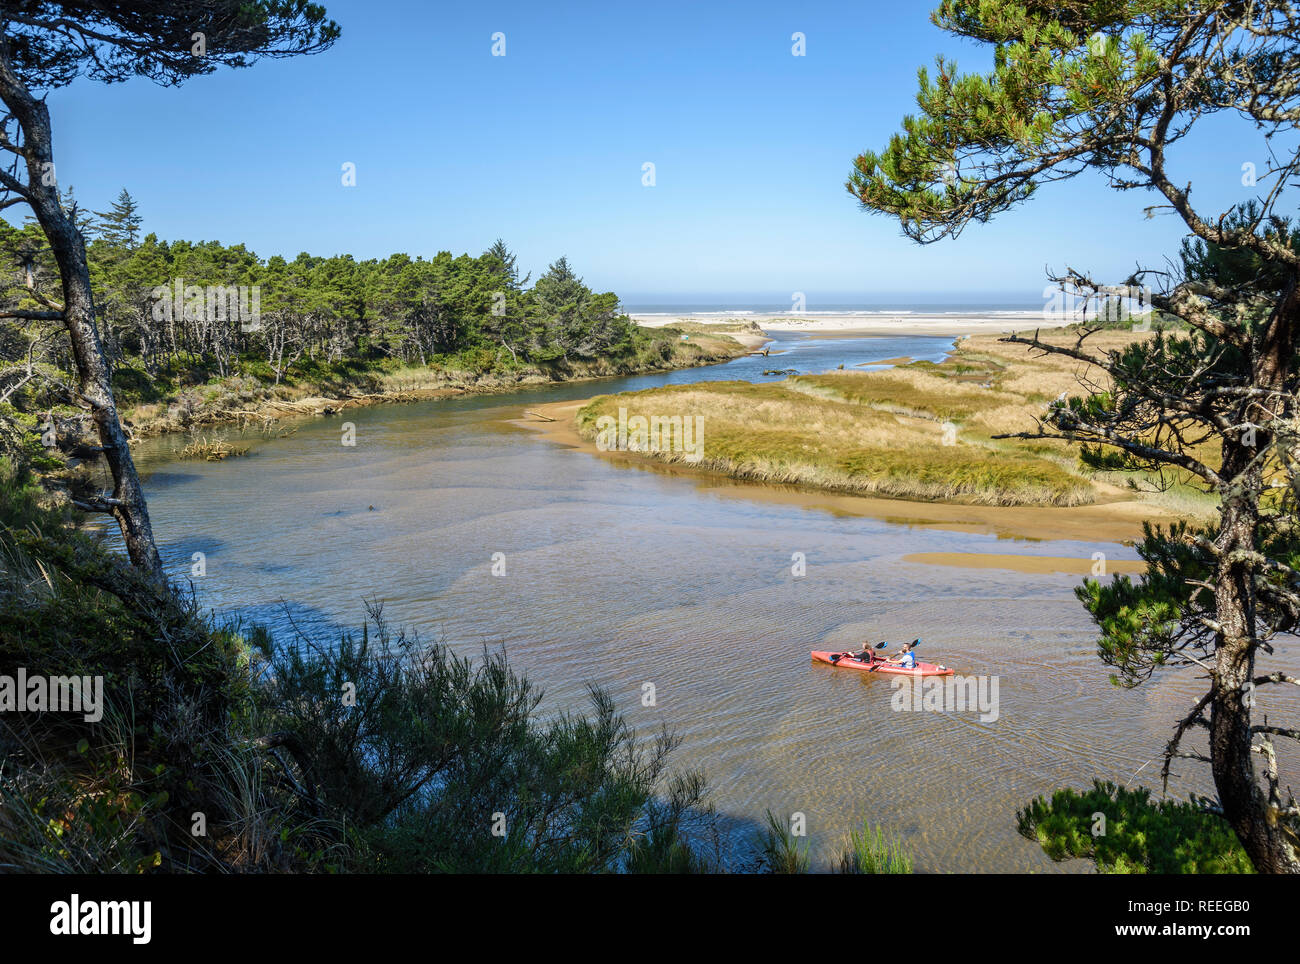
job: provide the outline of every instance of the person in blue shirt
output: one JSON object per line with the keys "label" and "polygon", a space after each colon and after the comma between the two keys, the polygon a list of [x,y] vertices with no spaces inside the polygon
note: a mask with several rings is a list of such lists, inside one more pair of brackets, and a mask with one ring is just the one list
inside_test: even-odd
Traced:
{"label": "person in blue shirt", "polygon": [[911,643],[904,644],[900,653],[895,656],[888,658],[887,662],[899,664],[903,669],[916,669],[916,663],[915,654],[911,651],[918,640]]}

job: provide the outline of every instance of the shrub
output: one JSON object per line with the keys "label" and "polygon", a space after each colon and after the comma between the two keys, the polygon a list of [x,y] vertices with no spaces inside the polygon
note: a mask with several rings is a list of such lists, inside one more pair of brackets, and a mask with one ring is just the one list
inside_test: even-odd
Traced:
{"label": "shrub", "polygon": [[1036,840],[1051,859],[1090,858],[1102,873],[1252,873],[1251,864],[1230,826],[1203,799],[1151,802],[1149,788],[1125,789],[1108,782],[1095,781],[1090,791],[1057,790],[1050,799],[1038,797],[1016,815],[1019,832],[1028,839]]}

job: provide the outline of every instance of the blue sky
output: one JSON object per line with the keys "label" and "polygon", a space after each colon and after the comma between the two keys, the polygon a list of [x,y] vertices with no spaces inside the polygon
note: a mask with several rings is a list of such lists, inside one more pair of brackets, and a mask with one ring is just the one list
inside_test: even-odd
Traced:
{"label": "blue sky", "polygon": [[[50,95],[59,181],[73,186],[82,205],[103,210],[123,185],[136,197],[149,229],[164,237],[243,242],[262,256],[350,253],[361,259],[393,253],[479,252],[502,236],[534,275],[563,253],[594,288],[618,291],[626,302],[707,294],[737,298],[805,291],[809,307],[844,300],[982,292],[1039,299],[1046,269],[1073,265],[1119,282],[1137,261],[1159,265],[1184,233],[1173,217],[1143,218],[1150,195],[1111,192],[1096,176],[1045,187],[1029,205],[951,241],[920,247],[902,237],[895,221],[863,213],[842,187],[856,153],[883,145],[914,104],[916,70],[942,51],[970,71],[987,65],[987,51],[935,29],[922,2],[792,3],[510,3],[459,5],[382,0],[325,0],[344,35],[328,53],[215,73],[170,89],[139,81],[108,87],[83,80]],[[1243,161],[1264,162],[1261,140],[1249,130],[1217,121],[1176,156],[1175,178],[1196,184],[1195,199],[1216,211],[1253,193],[1240,184]],[[506,57],[491,56],[493,32],[506,34]],[[791,56],[793,32],[806,34],[806,57]],[[343,163],[356,164],[357,186],[341,186]],[[656,187],[642,186],[642,164],[655,163]]]}

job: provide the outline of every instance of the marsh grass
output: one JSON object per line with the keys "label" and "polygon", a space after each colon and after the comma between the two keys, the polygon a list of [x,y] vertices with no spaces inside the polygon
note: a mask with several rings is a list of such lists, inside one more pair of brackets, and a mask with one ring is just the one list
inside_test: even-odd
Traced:
{"label": "marsh grass", "polygon": [[766,813],[767,825],[758,836],[758,868],[761,872],[773,874],[807,874],[811,867],[806,842],[803,846],[785,823],[768,809]]}
{"label": "marsh grass", "polygon": [[[1153,495],[1151,480],[1142,472],[1115,472],[1080,462],[1078,450],[1064,441],[999,439],[994,436],[1033,431],[1049,404],[1063,394],[1080,395],[1109,388],[1103,373],[1071,359],[1028,351],[1023,345],[1003,344],[995,334],[964,337],[944,363],[920,361],[883,370],[824,372],[765,383],[719,382],[659,388],[595,399],[577,413],[578,432],[588,439],[596,438],[596,419],[625,407],[629,414],[704,416],[703,458],[693,464],[739,478],[917,500],[999,505],[1075,506],[1139,489],[1153,502],[1201,512],[1206,508],[1186,479],[1174,479],[1170,491]],[[1090,350],[1101,353],[1119,349],[1151,334],[1106,330],[1089,339]],[[1077,336],[1069,331],[1047,331],[1040,336],[1049,343],[1072,344]],[[684,462],[684,453],[665,450],[646,454],[666,462]]]}
{"label": "marsh grass", "polygon": [[[1075,505],[1093,501],[1089,484],[1054,460],[1009,447],[998,449],[990,441],[959,432],[953,444],[945,444],[943,422],[934,418],[912,417],[791,389],[788,382],[753,385],[741,382],[718,382],[705,385],[669,386],[638,393],[597,398],[578,412],[578,431],[588,439],[597,435],[596,420],[602,415],[615,416],[621,405],[632,415],[668,413],[704,417],[703,456],[698,465],[756,481],[802,484],[828,489],[922,500],[946,500],[998,505]],[[669,462],[685,461],[684,452],[662,451],[653,456]]]}
{"label": "marsh grass", "polygon": [[249,447],[233,445],[223,440],[213,437],[196,436],[193,440],[182,449],[179,458],[212,461],[220,461],[230,457],[237,457],[246,455],[249,451]]}
{"label": "marsh grass", "polygon": [[1019,396],[980,389],[970,384],[909,367],[870,372],[835,372],[818,375],[803,375],[790,379],[790,388],[894,412],[930,419],[963,419],[991,409],[1024,402]]}
{"label": "marsh grass", "polygon": [[841,854],[837,870],[842,874],[909,874],[913,872],[911,856],[905,850],[900,840],[886,834],[882,828],[873,828],[865,820],[861,830],[851,830],[849,845]]}

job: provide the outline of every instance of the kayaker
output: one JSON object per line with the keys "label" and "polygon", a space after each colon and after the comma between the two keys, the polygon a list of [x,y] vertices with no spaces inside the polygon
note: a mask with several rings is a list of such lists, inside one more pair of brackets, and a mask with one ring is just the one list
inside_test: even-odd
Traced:
{"label": "kayaker", "polygon": [[833,662],[837,661],[842,658],[847,658],[862,662],[872,662],[875,658],[873,648],[869,641],[864,641],[862,650],[858,652],[846,652],[832,658]]}
{"label": "kayaker", "polygon": [[915,655],[912,651],[914,643],[905,643],[900,653],[895,656],[888,658],[886,661],[890,663],[896,663],[905,669],[915,669],[916,665]]}

